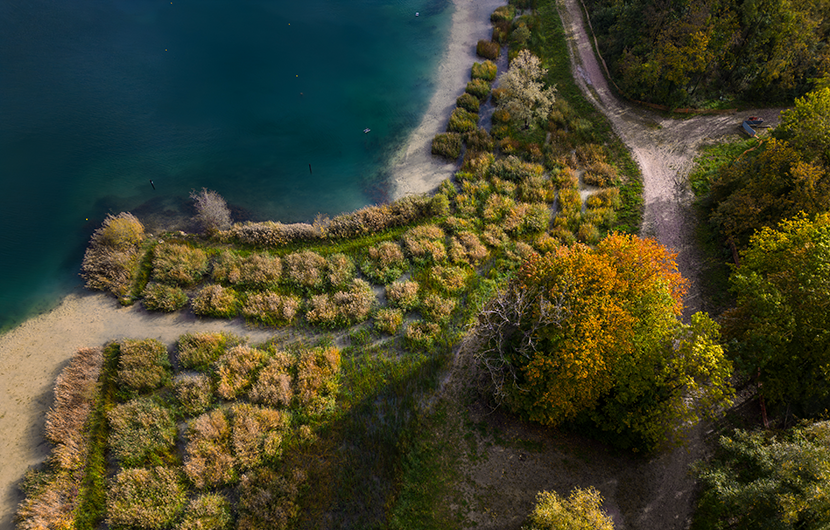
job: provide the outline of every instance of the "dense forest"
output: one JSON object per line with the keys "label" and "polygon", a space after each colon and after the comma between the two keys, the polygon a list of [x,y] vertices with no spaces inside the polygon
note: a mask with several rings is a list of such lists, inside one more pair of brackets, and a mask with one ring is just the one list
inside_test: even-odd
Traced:
{"label": "dense forest", "polygon": [[830,3],[820,0],[793,2],[785,0],[586,0],[586,5],[601,53],[617,86],[626,97],[675,107],[682,106],[732,105],[744,101],[784,103],[826,84],[830,60],[828,42]]}

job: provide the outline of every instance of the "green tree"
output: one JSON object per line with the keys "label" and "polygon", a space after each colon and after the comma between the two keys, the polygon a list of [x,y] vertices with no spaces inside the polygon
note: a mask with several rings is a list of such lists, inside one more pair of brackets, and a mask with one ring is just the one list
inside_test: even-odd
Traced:
{"label": "green tree", "polygon": [[830,88],[826,87],[809,93],[803,97],[796,99],[794,108],[781,112],[781,124],[775,130],[776,136],[786,140],[804,155],[807,160],[813,161],[818,160],[826,164],[830,163]]}
{"label": "green tree", "polygon": [[721,436],[714,458],[708,463],[697,463],[695,471],[703,487],[703,492],[700,498],[694,527],[700,530],[735,528],[747,530],[803,530],[824,529],[830,527],[830,492],[826,489],[830,479],[830,421],[807,424],[782,433],[735,430],[731,436]]}
{"label": "green tree", "polygon": [[525,530],[614,530],[613,521],[601,508],[603,499],[598,490],[592,487],[584,489],[575,488],[566,499],[553,492],[541,491],[537,496],[537,503],[529,518],[530,525],[522,528]]}
{"label": "green tree", "polygon": [[830,397],[830,310],[830,213],[824,213],[812,220],[804,215],[782,222],[777,230],[765,227],[751,239],[749,248],[742,254],[740,266],[735,268],[730,280],[737,297],[737,307],[729,312],[724,320],[726,337],[730,339],[729,348],[742,371],[750,377],[758,377],[760,395],[775,403],[789,403],[808,408]]}
{"label": "green tree", "polygon": [[534,255],[523,264],[515,280],[486,306],[480,316],[477,334],[481,346],[476,356],[488,375],[497,399],[531,420],[553,426],[576,419],[589,421],[601,430],[614,433],[619,444],[653,448],[680,431],[681,425],[691,425],[718,406],[728,403],[731,391],[727,382],[731,369],[718,342],[718,326],[704,314],[695,314],[690,325],[679,323],[685,282],[678,272],[673,256],[655,241],[613,233],[593,249],[580,245],[565,247],[544,256]]}

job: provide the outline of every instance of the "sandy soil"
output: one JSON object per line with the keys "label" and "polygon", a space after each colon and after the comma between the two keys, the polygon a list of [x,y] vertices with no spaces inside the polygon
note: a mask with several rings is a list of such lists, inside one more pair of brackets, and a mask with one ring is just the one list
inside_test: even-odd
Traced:
{"label": "sandy soil", "polygon": [[28,321],[0,337],[0,395],[3,401],[0,416],[0,510],[0,530],[12,530],[14,510],[21,499],[18,484],[28,467],[44,461],[52,447],[43,437],[45,413],[53,403],[53,386],[57,376],[78,348],[103,345],[107,342],[124,338],[156,338],[171,346],[181,334],[198,331],[229,331],[249,338],[251,342],[263,342],[273,335],[274,331],[246,328],[242,320],[227,321],[197,318],[190,312],[181,312],[170,315],[146,312],[140,305],[124,308],[111,296],[80,291],[65,298],[59,306],[50,312]]}
{"label": "sandy soil", "polygon": [[506,0],[454,0],[455,9],[452,20],[452,26],[446,50],[435,77],[438,85],[422,122],[411,135],[405,148],[395,155],[392,166],[394,187],[393,199],[434,190],[444,180],[450,178],[457,168],[457,163],[447,163],[431,155],[431,141],[436,134],[444,131],[450,114],[454,108],[456,99],[463,93],[470,76],[470,69],[474,62],[482,60],[476,56],[475,50],[478,39],[490,39],[491,31],[490,14],[498,7],[505,4]]}

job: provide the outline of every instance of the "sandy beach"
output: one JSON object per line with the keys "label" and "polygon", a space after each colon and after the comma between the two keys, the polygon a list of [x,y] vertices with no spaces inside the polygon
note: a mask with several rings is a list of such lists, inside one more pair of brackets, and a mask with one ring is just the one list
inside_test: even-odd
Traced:
{"label": "sandy beach", "polygon": [[455,9],[452,20],[452,27],[445,52],[435,76],[437,87],[422,121],[411,135],[405,148],[395,155],[392,166],[393,176],[393,198],[399,198],[407,195],[423,193],[433,190],[444,180],[449,179],[457,168],[456,163],[447,163],[431,155],[431,143],[434,136],[445,129],[456,100],[463,93],[470,76],[470,70],[474,62],[482,61],[475,52],[477,42],[482,39],[490,39],[492,29],[489,16],[498,7],[506,4],[506,0],[454,0]]}
{"label": "sandy beach", "polygon": [[[3,434],[0,446],[0,530],[13,530],[16,506],[23,499],[18,486],[27,469],[45,460],[51,448],[43,435],[45,415],[53,400],[52,389],[57,376],[77,349],[88,346],[100,346],[110,341],[126,338],[156,338],[171,346],[181,334],[197,331],[230,331],[247,337],[256,344],[273,336],[273,331],[247,328],[241,320],[228,321],[196,318],[192,313],[181,312],[171,315],[149,313],[139,305],[122,308],[112,296],[80,290],[67,296],[54,310],[30,320],[0,336],[0,395],[3,399],[0,414],[0,430]],[[489,14],[505,0],[456,0],[448,46],[436,74],[438,87],[425,116],[394,164],[395,197],[429,191],[451,176],[457,165],[436,161],[430,153],[431,140],[436,133],[443,131],[458,96],[464,91],[472,64],[476,61],[475,48],[477,40],[490,37]]]}

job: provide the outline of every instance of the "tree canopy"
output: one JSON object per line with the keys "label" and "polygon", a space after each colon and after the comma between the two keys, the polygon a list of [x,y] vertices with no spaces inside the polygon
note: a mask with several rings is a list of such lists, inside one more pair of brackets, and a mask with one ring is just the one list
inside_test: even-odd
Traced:
{"label": "tree canopy", "polygon": [[579,244],[540,256],[536,253],[526,261],[508,288],[491,301],[481,314],[477,334],[482,344],[477,356],[489,375],[497,397],[512,409],[534,421],[553,426],[576,419],[588,419],[600,429],[621,435],[620,444],[654,447],[669,436],[672,426],[696,423],[701,416],[729,400],[730,390],[727,381],[731,368],[718,343],[718,326],[704,314],[695,314],[689,326],[679,322],[686,283],[677,270],[673,255],[655,241],[629,235],[611,234],[594,249]]}
{"label": "tree canopy", "polygon": [[538,120],[547,118],[555,99],[555,89],[551,87],[545,87],[544,80],[548,70],[542,68],[540,59],[527,50],[522,50],[510,63],[510,68],[499,78],[499,88],[502,94],[499,100],[499,109],[507,111],[513,120],[527,127],[534,125]]}

